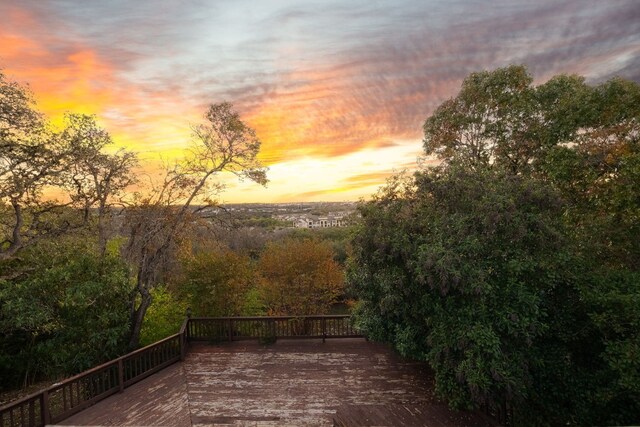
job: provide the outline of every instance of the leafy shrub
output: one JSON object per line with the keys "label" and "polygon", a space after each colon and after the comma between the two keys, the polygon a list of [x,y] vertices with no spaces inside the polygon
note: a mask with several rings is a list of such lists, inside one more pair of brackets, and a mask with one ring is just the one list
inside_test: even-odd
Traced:
{"label": "leafy shrub", "polygon": [[99,257],[88,244],[75,240],[62,240],[57,242],[44,242],[24,253],[21,261],[10,266],[14,274],[14,279],[0,281],[0,358],[4,360],[2,376],[4,387],[15,387],[21,382],[27,384],[44,377],[49,378],[74,374],[124,353],[129,314],[127,301],[130,290],[127,267],[116,257],[108,255],[104,258]]}
{"label": "leafy shrub", "polygon": [[254,272],[249,257],[224,248],[200,252],[183,260],[183,275],[175,287],[177,295],[192,311],[195,316],[221,317],[243,315],[246,310],[257,311],[258,309],[252,289],[254,280]]}
{"label": "leafy shrub", "polygon": [[186,317],[187,304],[177,298],[168,290],[166,286],[158,286],[151,290],[152,302],[148,310],[142,327],[140,345],[145,346],[154,343],[178,332]]}

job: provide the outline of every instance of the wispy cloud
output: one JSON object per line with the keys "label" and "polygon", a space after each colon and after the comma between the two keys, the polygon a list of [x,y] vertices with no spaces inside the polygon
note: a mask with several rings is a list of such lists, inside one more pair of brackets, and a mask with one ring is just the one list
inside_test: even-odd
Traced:
{"label": "wispy cloud", "polygon": [[[640,4],[635,0],[604,2],[599,0],[535,1],[498,0],[488,3],[462,0],[394,1],[332,1],[220,2],[162,0],[151,2],[110,1],[96,2],[9,0],[0,4],[0,15],[7,18],[0,28],[0,66],[16,78],[29,81],[46,111],[54,115],[67,109],[98,113],[121,143],[152,154],[158,152],[176,156],[189,138],[189,123],[196,121],[208,102],[232,101],[264,141],[262,158],[272,166],[296,159],[315,159],[323,164],[373,150],[405,150],[409,145],[419,151],[422,122],[439,104],[456,93],[463,78],[473,71],[524,62],[540,83],[557,73],[579,73],[594,82],[620,75],[640,82]],[[375,170],[352,171],[350,177],[340,172],[330,188],[318,186],[295,194],[272,186],[274,197],[317,197],[330,191],[369,190],[371,185],[382,182],[390,167],[382,164]]]}

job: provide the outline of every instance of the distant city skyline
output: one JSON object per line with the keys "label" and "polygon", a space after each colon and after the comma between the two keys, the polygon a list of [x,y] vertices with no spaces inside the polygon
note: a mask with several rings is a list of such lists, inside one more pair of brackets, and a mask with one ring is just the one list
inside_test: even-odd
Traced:
{"label": "distant city skyline", "polygon": [[475,0],[375,1],[146,1],[106,0],[101,2],[5,0],[0,4],[0,67],[10,79],[29,84],[41,110],[55,123],[59,123],[65,111],[94,114],[113,137],[116,145],[139,152],[145,172],[157,170],[162,160],[178,158],[190,139],[190,124],[198,123],[208,103],[231,101],[263,142],[261,158],[270,169],[267,189],[226,176],[227,189],[220,200],[231,203],[357,200],[370,195],[395,171],[414,168],[422,150],[422,123],[438,105],[458,92],[462,79],[471,72],[514,64],[526,64],[538,84],[559,73],[581,74],[592,84],[619,75],[640,82],[640,2],[633,0],[601,1],[597,0],[483,1]]}

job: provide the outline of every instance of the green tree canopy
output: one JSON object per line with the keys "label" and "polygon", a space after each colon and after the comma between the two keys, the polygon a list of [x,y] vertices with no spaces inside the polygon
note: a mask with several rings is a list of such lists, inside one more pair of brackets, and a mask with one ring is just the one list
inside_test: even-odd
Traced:
{"label": "green tree canopy", "polygon": [[[107,240],[105,218],[113,198],[135,181],[130,171],[136,164],[135,154],[122,150],[110,155],[103,152],[104,148],[112,142],[108,132],[98,126],[94,116],[67,114],[64,129],[55,130],[37,110],[32,97],[27,88],[6,79],[0,69],[0,208],[2,212],[0,219],[0,259],[11,258],[24,248],[44,238],[59,236],[71,230],[81,228],[89,223],[89,209],[97,208],[98,239],[103,253],[106,249]],[[65,192],[61,201],[43,198],[43,191],[47,188],[56,188]],[[78,210],[82,210],[85,215],[78,215]]]}
{"label": "green tree canopy", "polygon": [[[123,262],[114,254],[101,255],[91,245],[76,239],[61,239],[56,242],[43,241],[28,249],[20,259],[13,260],[12,264],[26,264],[22,269],[4,262],[0,267],[4,277],[0,281],[0,361],[0,373],[3,379],[1,388],[27,384],[43,378],[53,378],[77,373],[122,354],[125,349],[128,320],[127,298],[130,291],[128,271]],[[18,270],[21,274],[15,277],[6,277],[7,270],[12,272]]]}
{"label": "green tree canopy", "polygon": [[512,66],[492,71],[473,73],[465,79],[458,95],[439,106],[424,124],[424,147],[426,155],[434,155],[447,162],[456,162],[471,168],[479,167],[489,164],[497,164],[516,172],[528,169],[545,148],[572,139],[585,120],[585,102],[589,89],[580,76],[560,75],[537,87],[533,86],[533,79],[524,66]]}
{"label": "green tree canopy", "polygon": [[591,87],[581,77],[560,75],[537,87],[524,67],[514,66],[468,76],[457,96],[441,105],[425,123],[424,152],[442,159],[442,166],[420,171],[412,177],[396,177],[371,201],[361,205],[362,223],[353,241],[354,255],[347,275],[350,288],[360,300],[357,320],[372,337],[392,343],[401,353],[428,361],[435,370],[437,391],[456,406],[488,407],[503,420],[522,425],[614,424],[639,422],[640,405],[639,358],[640,245],[640,86],[619,78]]}

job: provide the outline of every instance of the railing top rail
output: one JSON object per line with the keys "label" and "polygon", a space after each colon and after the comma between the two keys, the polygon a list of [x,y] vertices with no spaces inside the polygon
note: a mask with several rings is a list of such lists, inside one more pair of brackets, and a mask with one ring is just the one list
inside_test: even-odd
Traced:
{"label": "railing top rail", "polygon": [[47,391],[51,391],[60,387],[60,386],[96,372],[113,365],[117,364],[120,360],[124,360],[137,355],[173,339],[174,339],[181,334],[175,334],[156,342],[136,350],[92,368],[53,384],[46,389]]}
{"label": "railing top rail", "polygon": [[181,334],[180,332],[169,336],[159,341],[153,343],[141,348],[126,354],[116,359],[113,360],[117,362],[120,359],[126,360],[127,359],[134,356],[144,352],[152,348],[160,345],[168,341],[170,341],[180,336]]}
{"label": "railing top rail", "polygon": [[39,391],[31,394],[10,402],[9,402],[2,406],[0,406],[0,412],[2,412],[13,407],[18,406],[26,402],[34,399],[38,399],[43,392],[45,390],[41,390]]}
{"label": "railing top rail", "polygon": [[46,392],[54,391],[60,387],[104,369],[117,364],[120,360],[124,360],[137,355],[173,339],[181,335],[178,333],[139,349],[89,369],[73,376],[66,378],[47,387],[39,391],[8,403],[0,407],[0,412],[9,408],[14,407],[40,396],[43,392],[48,391]]}
{"label": "railing top rail", "polygon": [[257,320],[278,320],[301,319],[328,319],[349,318],[352,316],[347,314],[345,315],[311,315],[289,316],[252,316],[230,317],[191,317],[190,320]]}

